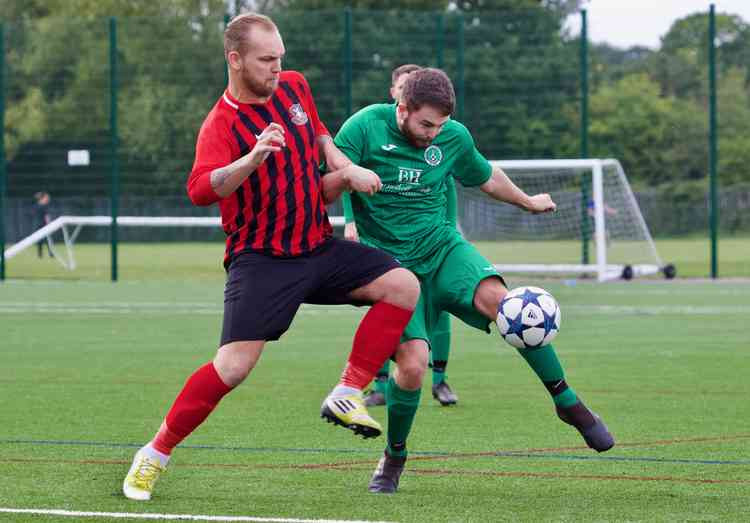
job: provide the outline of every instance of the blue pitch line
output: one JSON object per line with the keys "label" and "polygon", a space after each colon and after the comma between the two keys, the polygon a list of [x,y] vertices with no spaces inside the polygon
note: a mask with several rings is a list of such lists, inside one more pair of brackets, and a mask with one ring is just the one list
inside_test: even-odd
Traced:
{"label": "blue pitch line", "polygon": [[[691,459],[612,456],[527,453],[516,451],[503,451],[490,454],[495,457],[538,459],[548,459],[633,462],[648,462],[678,464],[720,465],[750,465],[750,460],[713,460]],[[208,445],[178,445],[182,449],[230,451],[237,452],[263,452],[325,454],[332,453],[365,454],[371,454],[372,450],[346,449],[296,448],[262,447],[239,447]],[[104,447],[115,448],[141,448],[143,443],[121,443],[66,440],[31,440],[15,439],[13,440],[0,440],[0,444],[60,445]],[[456,453],[440,451],[410,451],[411,455],[451,457],[464,457],[465,453]]]}

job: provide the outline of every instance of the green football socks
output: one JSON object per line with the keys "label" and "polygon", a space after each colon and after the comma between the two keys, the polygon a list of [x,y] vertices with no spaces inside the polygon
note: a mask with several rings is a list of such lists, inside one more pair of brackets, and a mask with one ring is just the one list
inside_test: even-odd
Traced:
{"label": "green football socks", "polygon": [[559,361],[552,344],[536,349],[518,349],[518,351],[544,384],[552,397],[555,405],[561,408],[568,408],[578,402],[578,398],[574,390],[567,385],[562,367]]}
{"label": "green football socks", "polygon": [[450,328],[450,316],[448,312],[444,312],[439,315],[437,323],[430,337],[430,342],[431,350],[430,354],[432,371],[432,382],[433,386],[442,383],[446,378],[445,372],[450,352],[451,333]]}
{"label": "green football socks", "polygon": [[396,457],[402,457],[406,456],[406,441],[411,429],[416,414],[420,399],[421,392],[421,388],[413,391],[405,390],[400,388],[391,377],[388,381],[388,385],[386,391],[386,401],[388,413],[388,421],[387,438],[388,442],[387,451],[389,455]]}

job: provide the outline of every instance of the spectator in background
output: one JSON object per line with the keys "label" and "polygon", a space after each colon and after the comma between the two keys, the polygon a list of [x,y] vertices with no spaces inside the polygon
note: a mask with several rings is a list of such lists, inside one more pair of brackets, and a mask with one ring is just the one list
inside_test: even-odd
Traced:
{"label": "spectator in background", "polygon": [[[34,194],[34,213],[33,228],[36,230],[51,222],[50,205],[50,201],[51,199],[49,193],[40,191]],[[43,244],[46,244],[48,254],[51,258],[53,255],[50,243],[50,237],[45,238],[37,243],[37,253],[39,258],[42,258]]]}

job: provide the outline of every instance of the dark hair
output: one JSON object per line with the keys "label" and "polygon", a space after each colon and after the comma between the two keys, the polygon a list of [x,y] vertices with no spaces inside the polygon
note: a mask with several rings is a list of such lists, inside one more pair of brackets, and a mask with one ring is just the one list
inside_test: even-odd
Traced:
{"label": "dark hair", "polygon": [[442,70],[434,68],[424,68],[412,72],[407,78],[403,88],[401,100],[410,111],[419,110],[423,105],[428,105],[440,111],[445,115],[451,115],[455,107],[455,93],[450,79]]}
{"label": "dark hair", "polygon": [[233,51],[238,51],[240,55],[244,55],[247,49],[247,41],[250,30],[255,26],[260,26],[268,30],[278,30],[273,21],[268,17],[264,15],[253,13],[246,13],[237,16],[230,21],[224,32],[224,51],[226,56]]}
{"label": "dark hair", "polygon": [[405,64],[394,68],[391,74],[392,84],[393,86],[401,75],[410,73],[417,70],[421,69],[421,67],[415,64]]}

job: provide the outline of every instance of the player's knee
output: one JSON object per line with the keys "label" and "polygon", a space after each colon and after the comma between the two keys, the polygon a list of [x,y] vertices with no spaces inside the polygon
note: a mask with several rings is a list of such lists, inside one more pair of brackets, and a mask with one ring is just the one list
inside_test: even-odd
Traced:
{"label": "player's knee", "polygon": [[397,268],[389,271],[387,281],[385,284],[383,300],[397,306],[408,309],[414,309],[418,301],[420,292],[420,286],[419,281],[415,275],[409,270],[402,268]]}
{"label": "player's knee", "polygon": [[214,365],[219,376],[224,383],[231,387],[235,387],[242,383],[254,367],[257,362],[263,346],[257,348],[253,342],[236,342],[222,346],[219,350],[214,360]]}
{"label": "player's knee", "polygon": [[396,377],[397,384],[402,388],[408,390],[414,390],[421,388],[423,379],[428,365],[428,349],[425,340],[411,340],[400,345],[396,355],[397,368]]}
{"label": "player's knee", "polygon": [[481,281],[476,290],[473,301],[474,308],[490,319],[495,319],[498,305],[507,293],[507,289],[498,277],[489,277]]}

